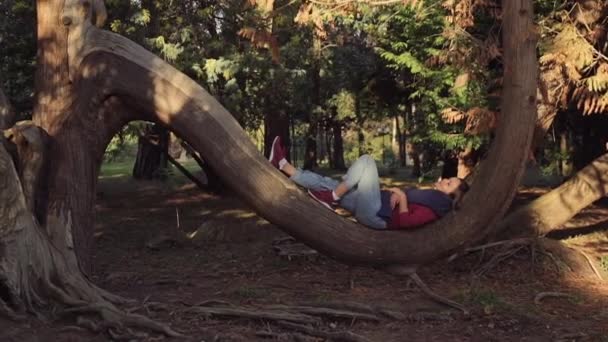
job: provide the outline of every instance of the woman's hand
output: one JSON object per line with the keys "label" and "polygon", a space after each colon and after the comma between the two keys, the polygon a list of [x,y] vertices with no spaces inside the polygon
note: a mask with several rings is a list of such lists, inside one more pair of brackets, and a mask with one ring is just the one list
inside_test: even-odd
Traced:
{"label": "woman's hand", "polygon": [[401,189],[393,187],[395,188],[390,188],[387,190],[391,192],[391,196],[390,200],[391,208],[394,209],[398,204],[399,206],[399,213],[408,212],[408,209],[407,196]]}

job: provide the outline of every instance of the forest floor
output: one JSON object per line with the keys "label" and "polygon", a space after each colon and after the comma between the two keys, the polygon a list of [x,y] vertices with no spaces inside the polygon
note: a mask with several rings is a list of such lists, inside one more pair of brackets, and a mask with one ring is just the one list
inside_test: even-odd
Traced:
{"label": "forest floor", "polygon": [[[97,214],[95,264],[92,280],[102,287],[119,295],[137,300],[134,311],[168,324],[194,341],[321,341],[329,340],[374,341],[608,341],[608,282],[580,278],[541,253],[534,253],[527,247],[489,268],[487,261],[501,249],[489,249],[482,253],[474,253],[451,262],[442,260],[419,270],[419,275],[434,291],[462,304],[471,311],[469,315],[430,300],[416,285],[404,278],[371,268],[344,265],[322,255],[278,256],[275,246],[286,234],[254,213],[232,193],[218,196],[202,192],[191,185],[162,184],[154,182],[134,182],[125,177],[107,177],[100,180]],[[71,322],[43,322],[32,320],[25,324],[0,322],[0,341],[108,341],[108,336],[65,327]],[[599,204],[585,211],[571,225],[571,236],[579,229],[589,234],[568,239],[567,243],[585,248],[590,257],[604,262],[599,269],[608,267],[608,221],[608,205]],[[271,319],[230,317],[201,313],[199,309],[242,309],[254,316],[263,314],[262,310],[303,311],[302,306],[342,307],[341,313],[328,313],[309,326],[316,331],[303,332]],[[519,192],[518,203],[524,203],[548,189],[526,188]],[[403,315],[361,314],[361,309],[383,309]],[[535,297],[542,292],[558,292],[568,296],[548,296],[535,304]],[[151,334],[146,341],[173,340]],[[327,337],[310,337],[313,332]]]}

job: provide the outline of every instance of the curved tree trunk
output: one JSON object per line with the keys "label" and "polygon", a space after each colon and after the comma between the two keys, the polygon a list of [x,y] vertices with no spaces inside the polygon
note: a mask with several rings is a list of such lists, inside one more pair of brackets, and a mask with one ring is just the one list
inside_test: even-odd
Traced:
{"label": "curved tree trunk", "polygon": [[557,188],[549,192],[530,203],[514,211],[497,224],[496,230],[511,236],[526,235],[544,235],[566,223],[580,211],[594,202],[608,194],[608,154],[605,154],[581,170],[569,180]]}
{"label": "curved tree trunk", "polygon": [[[150,115],[170,128],[202,154],[232,188],[263,216],[297,238],[323,252],[345,261],[369,264],[400,264],[415,265],[427,263],[457,247],[482,235],[488,226],[504,213],[515,193],[530,144],[535,116],[535,97],[537,68],[532,23],[532,1],[515,2],[504,0],[505,34],[505,89],[503,103],[503,119],[490,155],[480,167],[479,175],[459,214],[450,216],[421,230],[403,231],[374,231],[342,218],[322,208],[286,179],[261,156],[237,122],[221,105],[196,83],[139,46],[120,36],[89,26],[82,29],[81,47],[70,59],[70,73],[76,76],[74,83],[81,89],[96,89],[98,93],[114,95],[128,100],[129,104]],[[70,31],[81,28],[70,27]]]}

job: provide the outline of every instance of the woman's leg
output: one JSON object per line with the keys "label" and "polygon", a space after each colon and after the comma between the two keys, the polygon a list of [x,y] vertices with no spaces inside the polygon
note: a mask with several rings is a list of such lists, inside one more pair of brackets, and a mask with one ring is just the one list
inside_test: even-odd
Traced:
{"label": "woman's leg", "polygon": [[284,165],[281,169],[289,178],[297,184],[305,188],[313,191],[328,190],[334,190],[341,183],[334,179],[320,175],[310,171],[305,170],[297,169],[288,163]]}
{"label": "woman's leg", "polygon": [[357,160],[349,169],[346,175],[343,176],[343,182],[337,186],[336,193],[342,188],[348,189],[342,197],[339,205],[352,212],[360,223],[369,227],[379,229],[386,228],[386,222],[381,218],[377,214],[381,206],[381,201],[379,180],[377,168],[375,162],[372,157],[368,155],[364,155]]}

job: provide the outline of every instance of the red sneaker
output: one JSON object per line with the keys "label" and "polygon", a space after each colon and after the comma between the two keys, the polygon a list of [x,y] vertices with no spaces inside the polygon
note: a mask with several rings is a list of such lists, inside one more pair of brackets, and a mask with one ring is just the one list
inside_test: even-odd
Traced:
{"label": "red sneaker", "polygon": [[274,166],[278,169],[279,167],[279,162],[283,159],[284,159],[286,155],[285,152],[284,148],[282,145],[280,136],[276,136],[272,143],[271,150],[269,158],[269,160],[272,164]]}
{"label": "red sneaker", "polygon": [[332,210],[337,206],[337,202],[334,200],[333,195],[331,190],[327,190],[315,191],[308,190],[308,194],[314,199],[329,209]]}

